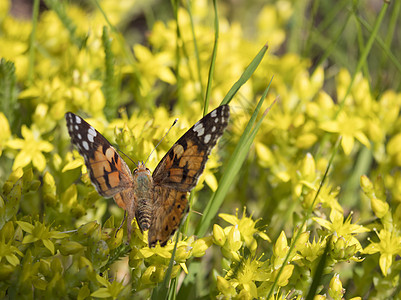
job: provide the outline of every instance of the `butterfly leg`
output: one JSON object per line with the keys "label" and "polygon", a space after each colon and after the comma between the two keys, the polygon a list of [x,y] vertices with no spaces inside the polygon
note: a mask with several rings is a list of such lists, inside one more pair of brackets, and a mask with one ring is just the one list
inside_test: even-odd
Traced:
{"label": "butterfly leg", "polygon": [[126,211],[124,211],[124,217],[120,225],[117,229],[115,235],[116,238],[118,232],[122,227],[126,219],[127,213],[126,215]]}

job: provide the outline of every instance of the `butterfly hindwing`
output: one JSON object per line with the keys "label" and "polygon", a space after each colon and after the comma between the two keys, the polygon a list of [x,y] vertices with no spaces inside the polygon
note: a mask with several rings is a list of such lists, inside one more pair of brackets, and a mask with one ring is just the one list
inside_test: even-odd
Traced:
{"label": "butterfly hindwing", "polygon": [[171,236],[178,228],[181,222],[183,216],[188,210],[187,192],[183,192],[173,189],[164,187],[156,186],[154,196],[155,203],[154,208],[154,212],[152,221],[152,225],[149,229],[148,236],[148,243],[150,248],[159,242],[162,247],[165,245]]}
{"label": "butterfly hindwing", "polygon": [[81,155],[83,156],[90,175],[91,181],[93,183],[100,195],[107,198],[115,196],[117,204],[121,207],[125,208],[125,204],[119,199],[117,194],[132,185],[132,177],[130,169],[125,162],[107,140],[95,129],[80,117],[70,112],[65,115],[67,123],[67,127],[73,144],[76,145]]}

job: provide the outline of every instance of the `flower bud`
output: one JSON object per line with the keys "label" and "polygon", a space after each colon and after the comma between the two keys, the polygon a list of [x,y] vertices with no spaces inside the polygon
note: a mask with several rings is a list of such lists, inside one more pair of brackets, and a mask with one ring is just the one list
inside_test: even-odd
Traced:
{"label": "flower bud", "polygon": [[313,157],[310,153],[307,153],[305,157],[302,162],[301,168],[301,172],[305,180],[313,180],[315,177],[316,168],[315,161]]}
{"label": "flower bud", "polygon": [[63,240],[59,248],[61,254],[66,256],[71,254],[75,254],[85,248],[84,246],[77,242],[73,241],[69,241]]}
{"label": "flower bud", "polygon": [[214,224],[213,229],[213,240],[215,244],[221,247],[223,246],[226,240],[226,237],[223,229],[218,224]]}
{"label": "flower bud", "polygon": [[374,188],[373,189],[373,185],[369,178],[365,175],[362,175],[360,179],[360,184],[363,190],[369,197],[372,196]]}
{"label": "flower bud", "polygon": [[142,284],[146,285],[147,284],[152,284],[153,282],[151,278],[153,274],[156,270],[156,266],[152,265],[151,265],[144,271],[141,278]]}
{"label": "flower bud", "polygon": [[100,225],[96,222],[98,221],[93,221],[91,222],[90,222],[81,226],[78,230],[78,237],[84,240],[89,242],[89,238],[93,238],[91,239],[97,241],[100,239]]}
{"label": "flower bud", "polygon": [[176,262],[185,262],[191,254],[192,247],[186,245],[182,245],[182,246],[177,247],[174,259],[175,259]]}
{"label": "flower bud", "polygon": [[373,211],[378,218],[383,218],[387,213],[389,209],[389,206],[387,202],[375,198],[371,198],[371,206]]}
{"label": "flower bud", "polygon": [[217,284],[217,288],[226,298],[230,298],[235,295],[236,295],[236,293],[235,289],[232,284],[229,283],[224,277],[218,276],[217,277],[217,281],[216,286]]}
{"label": "flower bud", "polygon": [[[288,283],[289,278],[292,276],[294,268],[294,265],[285,265],[283,269],[277,282],[278,286],[286,286]],[[280,270],[276,270],[278,274],[278,272]]]}
{"label": "flower bud", "polygon": [[286,236],[284,232],[285,231],[282,231],[277,239],[273,249],[273,252],[276,257],[285,256],[288,250],[288,245]]}
{"label": "flower bud", "polygon": [[240,230],[239,232],[238,225],[234,225],[236,226],[232,226],[227,238],[228,247],[231,251],[235,251],[239,250],[242,244]]}
{"label": "flower bud", "polygon": [[342,297],[345,291],[343,290],[341,280],[340,282],[339,275],[337,274],[335,274],[332,278],[329,285],[329,289],[328,292],[331,297],[335,300],[341,300]]}
{"label": "flower bud", "polygon": [[212,245],[213,241],[212,242],[212,237],[205,237],[195,241],[191,244],[192,250],[192,256],[195,257],[201,257],[205,255],[205,251]]}

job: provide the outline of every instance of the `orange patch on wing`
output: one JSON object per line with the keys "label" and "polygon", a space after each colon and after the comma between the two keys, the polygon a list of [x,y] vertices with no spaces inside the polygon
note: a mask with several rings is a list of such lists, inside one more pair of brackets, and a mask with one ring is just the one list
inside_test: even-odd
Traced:
{"label": "orange patch on wing", "polygon": [[120,183],[119,173],[117,172],[111,172],[113,173],[109,173],[108,176],[109,185],[113,188],[117,187]]}
{"label": "orange patch on wing", "polygon": [[180,181],[181,183],[183,173],[182,169],[178,168],[173,168],[169,170],[170,176],[171,181],[179,183]]}
{"label": "orange patch on wing", "polygon": [[98,184],[100,189],[102,190],[100,191],[107,191],[109,189],[107,185],[104,177],[103,176],[99,176],[101,177],[96,178]]}
{"label": "orange patch on wing", "polygon": [[126,209],[126,206],[123,200],[121,193],[119,193],[115,195],[114,198],[114,199],[118,206],[124,209]]}

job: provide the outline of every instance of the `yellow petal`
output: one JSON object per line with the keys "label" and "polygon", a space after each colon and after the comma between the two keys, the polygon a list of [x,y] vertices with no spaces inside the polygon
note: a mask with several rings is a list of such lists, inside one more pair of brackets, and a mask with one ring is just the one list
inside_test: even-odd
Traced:
{"label": "yellow petal", "polygon": [[19,167],[23,168],[24,167],[30,163],[32,159],[31,155],[24,151],[20,151],[17,155],[14,161],[12,169],[15,170],[19,168]]}
{"label": "yellow petal", "polygon": [[35,167],[40,171],[43,171],[46,166],[46,160],[44,156],[41,152],[36,152],[32,158],[32,162]]}
{"label": "yellow petal", "polygon": [[370,146],[370,142],[369,140],[363,132],[359,131],[358,131],[354,133],[355,138],[365,146],[369,149],[370,149],[371,145]]}
{"label": "yellow petal", "polygon": [[392,263],[392,254],[382,253],[379,260],[379,264],[381,269],[384,276],[387,276],[388,269],[391,267]]}
{"label": "yellow petal", "polygon": [[353,148],[354,142],[354,138],[350,135],[345,135],[342,137],[341,144],[341,145],[345,154],[348,156],[351,152]]}

